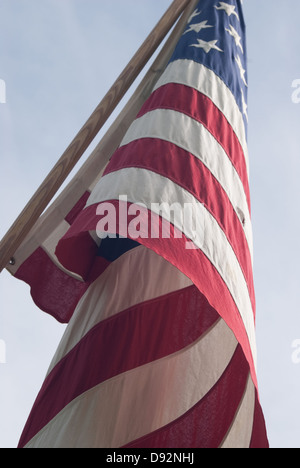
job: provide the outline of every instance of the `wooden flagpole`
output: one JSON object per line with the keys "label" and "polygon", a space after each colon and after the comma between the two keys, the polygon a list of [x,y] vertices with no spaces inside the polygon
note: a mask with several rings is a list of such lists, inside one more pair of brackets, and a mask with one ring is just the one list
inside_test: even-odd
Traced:
{"label": "wooden flagpole", "polygon": [[79,132],[33,196],[9,230],[0,243],[0,273],[6,267],[16,251],[68,176],[88,147],[98,133],[139,74],[191,0],[174,0],[171,5],[110,89],[93,113]]}
{"label": "wooden flagpole", "polygon": [[92,190],[96,181],[95,174],[100,178],[111,157],[120,144],[130,126],[144,103],[148,98],[161,75],[165,69],[178,42],[186,26],[188,20],[199,0],[191,0],[169,37],[147,72],[141,82],[135,90],[125,106],[96,147],[68,184],[56,199],[39,218],[20,246],[14,254],[14,263],[6,266],[7,270],[14,275],[17,271],[22,263],[27,258],[41,245],[49,238],[51,228],[58,225],[67,215],[71,210],[76,202],[81,198],[88,189]]}

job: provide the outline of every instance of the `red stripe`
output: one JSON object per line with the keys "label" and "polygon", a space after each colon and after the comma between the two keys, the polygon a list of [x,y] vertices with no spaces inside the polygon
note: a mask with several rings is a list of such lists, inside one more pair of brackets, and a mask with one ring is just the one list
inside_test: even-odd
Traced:
{"label": "red stripe", "polygon": [[48,255],[42,248],[38,248],[21,266],[16,273],[15,277],[27,283],[31,288],[31,294],[35,303],[39,308],[52,316],[62,323],[68,323],[78,302],[88,287],[88,284],[82,282],[70,276],[64,272],[52,261]]}
{"label": "red stripe", "polygon": [[53,418],[68,404],[78,396],[104,381],[124,372],[172,354],[192,344],[216,322],[219,316],[210,306],[201,293],[193,286],[185,289],[133,307],[97,325],[59,362],[46,379],[34,406],[20,441],[20,446],[24,446]]}
{"label": "red stripe", "polygon": [[105,174],[111,173],[124,168],[135,167],[150,170],[167,178],[185,189],[204,205],[217,221],[226,235],[237,257],[245,277],[248,287],[254,313],[255,315],[255,297],[252,264],[248,245],[242,225],[228,198],[226,192],[208,169],[200,160],[184,150],[166,141],[148,138],[135,141],[117,150],[107,168]]}
{"label": "red stripe", "polygon": [[256,391],[255,409],[254,414],[254,418],[252,436],[250,446],[250,448],[258,449],[261,448],[269,448],[269,444],[267,436],[266,426],[264,417],[262,409],[259,401],[257,392]]}
{"label": "red stripe", "polygon": [[150,97],[145,103],[138,116],[138,118],[150,111],[157,109],[169,109],[183,113],[191,117],[204,125],[206,129],[210,132],[223,148],[232,162],[243,184],[249,207],[249,211],[251,211],[250,204],[250,197],[249,184],[245,157],[240,143],[230,124],[222,113],[208,97],[194,89],[184,85],[173,83],[165,85],[154,91]]}
{"label": "red stripe", "polygon": [[[140,239],[134,239],[164,258],[185,274],[198,288],[207,299],[210,304],[221,316],[233,331],[238,341],[242,347],[249,363],[255,385],[257,384],[255,368],[248,338],[243,321],[236,305],[224,281],[218,272],[209,260],[201,250],[186,250],[186,243],[190,241],[183,234],[180,239],[181,233],[171,225],[170,228],[171,239],[152,239],[148,231],[141,234]],[[95,231],[100,218],[96,214],[97,205],[92,205],[84,210],[64,237],[60,242],[57,249],[57,255],[62,263],[71,256],[76,257],[76,252],[80,251],[80,237],[84,231]],[[151,226],[154,217],[153,213],[141,211],[141,216],[146,217],[141,224],[142,227]],[[119,201],[106,201],[112,203],[116,208],[116,212],[128,209],[129,204],[124,207],[119,208]],[[124,235],[124,226],[119,226],[117,222],[117,233]],[[162,222],[161,218],[157,217],[157,222],[162,229]],[[78,262],[77,269],[80,273],[80,262]],[[128,225],[131,221],[130,216],[128,216]],[[71,245],[68,241],[72,239]]]}
{"label": "red stripe", "polygon": [[[55,264],[47,252],[40,246],[24,261],[15,274],[16,278],[23,281],[29,285],[31,289],[31,295],[35,303],[40,309],[49,314],[62,323],[68,323],[80,299],[88,288],[90,283],[85,283],[72,277],[66,273]],[[83,210],[90,195],[90,192],[85,192],[64,219],[71,225],[82,210]],[[86,235],[85,245],[86,245],[85,251],[94,247],[90,236]]]}
{"label": "red stripe", "polygon": [[[110,262],[101,257],[95,257],[95,251],[93,247],[91,250],[91,236],[86,232],[81,238],[80,244],[80,248],[76,254],[77,261],[81,262],[81,267],[82,277],[86,274],[85,282],[80,281],[66,273],[55,264],[49,256],[42,248],[38,248],[21,266],[15,274],[16,278],[23,281],[30,286],[30,290],[33,301],[41,310],[52,316],[61,323],[67,323],[69,322],[80,299],[85,293],[90,285],[110,264]],[[70,268],[74,265],[74,253],[66,262]]]}
{"label": "red stripe", "polygon": [[76,218],[83,209],[85,208],[86,204],[87,201],[90,195],[90,191],[86,191],[81,197],[78,201],[73,207],[70,212],[69,212],[65,218],[65,221],[69,222],[67,223],[71,225],[72,225]]}
{"label": "red stripe", "polygon": [[249,373],[249,368],[239,345],[232,360],[223,375],[217,383],[205,397],[188,412],[175,421],[157,431],[127,445],[124,448],[218,448],[221,444],[229,430],[236,414],[244,394]]}

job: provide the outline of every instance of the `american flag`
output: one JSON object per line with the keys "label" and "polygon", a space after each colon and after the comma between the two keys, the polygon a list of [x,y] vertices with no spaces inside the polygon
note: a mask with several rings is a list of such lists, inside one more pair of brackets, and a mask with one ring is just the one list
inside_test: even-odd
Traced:
{"label": "american flag", "polygon": [[201,0],[191,16],[168,65],[92,191],[87,190],[64,219],[45,240],[41,246],[22,259],[14,274],[31,285],[33,298],[40,307],[68,325],[21,437],[19,447],[162,448],[268,447],[265,423],[259,400],[256,368],[255,303],[247,141],[247,89],[245,24],[240,0]]}

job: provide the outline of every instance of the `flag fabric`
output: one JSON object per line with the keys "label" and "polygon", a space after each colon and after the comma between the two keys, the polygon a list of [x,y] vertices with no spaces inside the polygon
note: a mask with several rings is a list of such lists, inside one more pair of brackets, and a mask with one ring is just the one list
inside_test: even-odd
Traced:
{"label": "flag fabric", "polygon": [[201,0],[192,15],[168,65],[93,189],[86,191],[42,245],[21,262],[14,274],[31,285],[33,298],[40,307],[68,325],[22,434],[19,447],[44,447],[165,448],[268,447],[265,423],[259,400],[256,369],[255,296],[253,281],[253,258],[247,141],[247,88],[245,24],[240,0],[217,1]]}

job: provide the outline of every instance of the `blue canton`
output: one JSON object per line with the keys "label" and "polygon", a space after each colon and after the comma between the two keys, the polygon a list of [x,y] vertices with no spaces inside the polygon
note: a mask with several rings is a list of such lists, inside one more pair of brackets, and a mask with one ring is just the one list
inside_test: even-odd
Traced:
{"label": "blue canton", "polygon": [[244,119],[246,130],[248,121],[247,106],[248,85],[247,70],[247,61],[245,31],[245,25],[241,2],[241,0],[230,0],[225,2],[212,0],[201,0],[193,13],[189,19],[187,27],[178,44],[174,52],[170,62],[180,59],[185,59],[192,60],[201,64],[210,69],[219,77],[220,77],[233,94]]}

